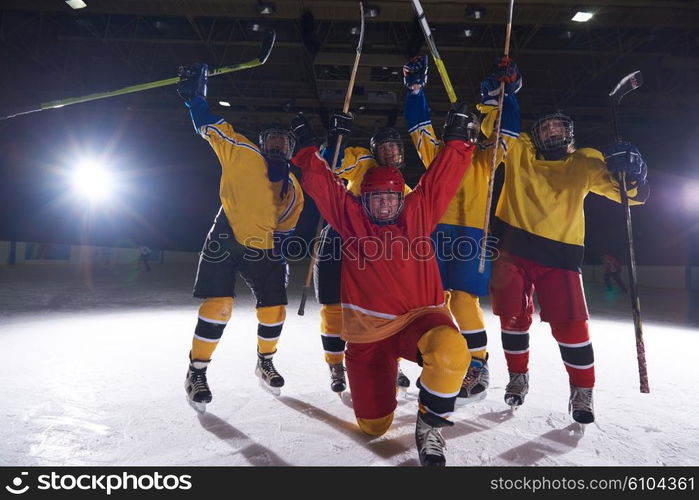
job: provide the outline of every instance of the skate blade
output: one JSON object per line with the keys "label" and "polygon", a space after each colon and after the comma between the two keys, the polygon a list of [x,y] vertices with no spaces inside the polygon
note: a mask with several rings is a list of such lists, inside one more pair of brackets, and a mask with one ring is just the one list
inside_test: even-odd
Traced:
{"label": "skate blade", "polygon": [[280,396],[281,394],[281,388],[279,387],[272,387],[268,385],[261,379],[259,379],[258,382],[261,388],[262,388],[267,392],[268,392],[276,397]]}
{"label": "skate blade", "polygon": [[351,395],[349,391],[343,391],[342,393],[338,393],[338,395],[342,403],[346,406],[350,408],[353,408],[352,400]]}
{"label": "skate blade", "polygon": [[202,403],[193,401],[186,397],[186,399],[188,403],[196,412],[201,414],[205,412],[207,403]]}
{"label": "skate blade", "polygon": [[485,399],[487,395],[487,390],[472,396],[466,398],[462,397],[456,397],[455,407],[463,407],[481,401]]}

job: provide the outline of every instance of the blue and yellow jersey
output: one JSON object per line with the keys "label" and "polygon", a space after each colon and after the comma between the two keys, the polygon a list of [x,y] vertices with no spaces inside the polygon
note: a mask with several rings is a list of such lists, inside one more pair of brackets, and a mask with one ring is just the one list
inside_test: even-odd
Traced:
{"label": "blue and yellow jersey", "polygon": [[[554,267],[578,270],[582,262],[585,235],[584,204],[585,197],[591,192],[620,203],[619,185],[607,169],[602,154],[595,149],[581,148],[557,161],[549,161],[537,157],[535,146],[527,133],[519,133],[519,107],[514,95],[508,95],[504,98],[501,143],[506,152],[504,185],[496,208],[496,226],[494,233],[501,238],[501,247],[513,254]],[[482,123],[482,131],[488,137],[492,136],[497,113],[497,106],[479,105],[479,109],[487,115]],[[637,188],[628,190],[629,197],[634,198],[639,194]],[[646,199],[630,200],[630,204],[642,204]]]}
{"label": "blue and yellow jersey", "polygon": [[259,249],[270,249],[274,247],[274,232],[290,233],[295,227],[303,207],[303,194],[299,184],[290,172],[287,191],[284,196],[280,196],[284,181],[270,182],[267,173],[267,164],[257,145],[236,131],[232,125],[210,113],[204,98],[195,98],[189,105],[196,131],[211,145],[219,160],[222,170],[219,191],[222,206],[238,242],[246,246]]}
{"label": "blue and yellow jersey", "polygon": [[[489,151],[479,148],[474,151],[471,167],[467,171],[456,194],[449,205],[440,223],[477,228],[482,230],[485,216],[491,159]],[[404,112],[409,132],[413,143],[423,164],[427,169],[442,147],[442,142],[437,138],[432,125],[429,108],[422,88],[418,94],[407,93]]]}
{"label": "blue and yellow jersey", "polygon": [[[369,149],[362,147],[355,147],[349,146],[341,150],[338,160],[338,165],[334,170],[335,174],[346,182],[346,187],[354,196],[360,196],[361,192],[361,184],[365,174],[369,169],[378,166],[378,164]],[[321,149],[321,154],[329,165],[332,161],[333,150]],[[411,189],[406,185],[404,194],[411,192]]]}

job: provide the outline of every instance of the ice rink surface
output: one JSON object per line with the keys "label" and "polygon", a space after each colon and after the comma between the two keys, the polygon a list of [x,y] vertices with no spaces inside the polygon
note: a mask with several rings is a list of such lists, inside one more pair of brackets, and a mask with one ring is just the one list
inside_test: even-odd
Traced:
{"label": "ice rink surface", "polygon": [[[328,371],[320,346],[318,305],[310,299],[304,317],[296,314],[306,264],[292,266],[290,302],[275,364],[287,381],[279,398],[261,389],[255,376],[256,319],[250,294],[241,279],[232,317],[209,368],[209,380],[214,397],[205,414],[199,416],[186,404],[183,383],[199,301],[190,297],[196,266],[154,264],[152,272],[137,272],[134,265],[97,265],[88,272],[54,264],[28,264],[0,269],[0,398],[0,465],[190,465],[321,466],[418,465],[414,436],[419,366],[403,360],[402,367],[413,383],[399,402],[393,427],[379,439],[365,436],[357,429],[350,403],[330,391]],[[513,415],[502,399],[507,376],[497,320],[484,300],[489,338],[491,385],[484,400],[459,408],[452,417],[456,425],[445,430],[448,466],[490,466],[699,465],[699,355],[699,328],[689,319],[695,317],[691,297],[682,290],[641,289],[641,301],[651,394],[640,394],[633,328],[628,296],[605,292],[599,284],[586,284],[597,373],[595,400],[597,422],[582,428],[567,415],[568,383],[558,349],[548,327],[536,317],[531,332],[530,391],[523,406]]]}

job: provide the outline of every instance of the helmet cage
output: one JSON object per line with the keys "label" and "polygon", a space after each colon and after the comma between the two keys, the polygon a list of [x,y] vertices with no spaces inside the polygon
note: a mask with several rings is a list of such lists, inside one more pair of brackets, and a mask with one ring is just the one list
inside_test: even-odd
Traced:
{"label": "helmet cage", "polygon": [[291,130],[279,127],[272,127],[261,132],[259,136],[259,146],[262,153],[267,159],[274,160],[289,161],[293,155],[296,142],[294,134]]}
{"label": "helmet cage", "polygon": [[[567,149],[569,145],[573,144],[574,140],[574,135],[573,120],[568,116],[560,112],[546,115],[538,119],[534,124],[531,131],[531,135],[536,148],[540,152],[552,152]],[[543,138],[542,129],[549,121],[557,121],[561,123],[563,131],[563,135],[548,135]]]}
{"label": "helmet cage", "polygon": [[[381,191],[371,191],[360,194],[363,207],[367,215],[374,224],[381,225],[394,224],[402,212],[404,205],[405,198],[403,193],[401,192],[390,190],[383,190]],[[372,213],[372,199],[375,197],[387,194],[396,195],[398,198],[398,205],[393,214],[388,217],[381,217],[377,214]]]}
{"label": "helmet cage", "polygon": [[386,163],[381,161],[378,151],[380,145],[387,143],[395,143],[399,148],[398,159],[390,166],[394,166],[400,169],[404,167],[404,146],[402,138],[399,132],[393,128],[389,127],[380,130],[371,137],[370,142],[370,148],[373,156],[377,163],[382,166],[389,166]]}

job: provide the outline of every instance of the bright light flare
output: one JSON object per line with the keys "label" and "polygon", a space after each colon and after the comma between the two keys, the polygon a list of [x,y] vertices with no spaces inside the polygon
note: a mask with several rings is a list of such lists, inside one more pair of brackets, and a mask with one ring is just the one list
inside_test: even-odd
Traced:
{"label": "bright light flare", "polygon": [[685,211],[695,214],[699,213],[699,182],[694,181],[686,183],[683,187],[682,194],[682,204]]}
{"label": "bright light flare", "polygon": [[101,201],[107,198],[112,190],[114,180],[112,175],[109,170],[94,160],[84,160],[76,166],[71,175],[73,189],[76,194],[93,202]]}
{"label": "bright light flare", "polygon": [[590,12],[579,11],[573,16],[572,21],[579,22],[588,22],[594,15],[594,13]]}

